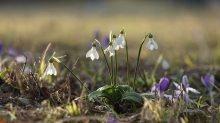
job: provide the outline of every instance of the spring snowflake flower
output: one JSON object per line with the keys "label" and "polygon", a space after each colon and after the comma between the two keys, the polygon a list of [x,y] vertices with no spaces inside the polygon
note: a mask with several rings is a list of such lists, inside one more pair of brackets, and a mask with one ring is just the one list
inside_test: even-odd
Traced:
{"label": "spring snowflake flower", "polygon": [[90,60],[99,59],[99,55],[96,49],[96,44],[94,43],[93,42],[92,47],[86,54],[86,58],[90,57],[92,59]]}
{"label": "spring snowflake flower", "polygon": [[170,67],[170,65],[168,61],[167,60],[163,60],[161,64],[162,68],[165,70],[169,69]]}
{"label": "spring snowflake flower", "polygon": [[125,37],[124,39],[123,33],[122,35],[121,33],[115,41],[113,45],[114,45],[115,50],[118,50],[120,48],[118,47],[124,48],[126,43],[125,41]]}
{"label": "spring snowflake flower", "polygon": [[146,48],[151,50],[156,49],[158,49],[158,45],[157,44],[153,39],[153,35],[151,33],[149,36],[149,40],[146,46]]}
{"label": "spring snowflake flower", "polygon": [[152,87],[151,92],[153,92],[157,89],[158,90],[158,94],[160,99],[164,96],[164,92],[168,90],[170,83],[169,79],[165,77],[163,77],[162,79],[161,77],[159,84],[156,84]]}
{"label": "spring snowflake flower", "polygon": [[45,74],[48,75],[55,75],[56,77],[57,73],[56,69],[53,64],[53,60],[51,59],[50,58],[49,63],[45,71]]}
{"label": "spring snowflake flower", "polygon": [[115,50],[113,46],[112,47],[112,42],[110,42],[108,47],[104,50],[105,55],[107,51],[110,53],[110,57],[115,55]]}

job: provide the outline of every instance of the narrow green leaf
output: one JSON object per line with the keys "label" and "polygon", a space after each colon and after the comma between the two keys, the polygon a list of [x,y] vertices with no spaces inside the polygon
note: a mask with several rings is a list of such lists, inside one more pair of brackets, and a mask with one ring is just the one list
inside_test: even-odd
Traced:
{"label": "narrow green leaf", "polygon": [[95,74],[92,70],[86,67],[84,67],[80,69],[87,71],[86,72],[92,76],[96,75]]}
{"label": "narrow green leaf", "polygon": [[9,71],[7,70],[6,70],[2,72],[1,71],[0,76],[2,78],[4,78]]}
{"label": "narrow green leaf", "polygon": [[203,96],[200,96],[200,97],[197,103],[197,108],[201,108],[200,107],[202,100]]}

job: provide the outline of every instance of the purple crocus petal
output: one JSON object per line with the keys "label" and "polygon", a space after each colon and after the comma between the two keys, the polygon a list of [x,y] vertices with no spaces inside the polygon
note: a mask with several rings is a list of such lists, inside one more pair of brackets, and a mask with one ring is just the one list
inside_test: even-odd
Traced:
{"label": "purple crocus petal", "polygon": [[189,87],[187,87],[186,90],[188,93],[188,90],[196,94],[200,94],[200,92],[193,88]]}
{"label": "purple crocus petal", "polygon": [[180,89],[186,91],[186,86],[182,83],[180,83]]}
{"label": "purple crocus petal", "polygon": [[211,75],[210,78],[210,82],[214,83],[215,81],[214,75]]}
{"label": "purple crocus petal", "polygon": [[175,97],[179,97],[181,93],[181,91],[179,90],[174,90],[174,95]]}
{"label": "purple crocus petal", "polygon": [[211,83],[214,83],[215,79],[213,75],[209,76],[205,76],[204,79],[202,76],[201,79],[202,83],[206,86],[209,91],[212,91],[213,87]]}
{"label": "purple crocus petal", "polygon": [[103,45],[104,47],[108,47],[109,45],[109,36],[106,36],[103,41]]}
{"label": "purple crocus petal", "polygon": [[3,44],[0,40],[0,55],[4,54],[3,53]]}
{"label": "purple crocus petal", "polygon": [[26,57],[22,55],[18,55],[20,56],[16,56],[15,59],[17,63],[25,63],[26,59]]}
{"label": "purple crocus petal", "polygon": [[27,58],[30,62],[33,58],[33,55],[29,53],[25,53],[23,54],[26,58],[27,56]]}
{"label": "purple crocus petal", "polygon": [[164,77],[160,79],[160,84],[159,82],[160,86],[160,92],[164,92],[168,90],[170,83],[168,78]]}
{"label": "purple crocus petal", "polygon": [[9,55],[13,56],[14,58],[17,54],[17,50],[14,48],[9,48],[8,51]]}
{"label": "purple crocus petal", "polygon": [[98,40],[100,40],[100,32],[101,31],[97,30],[96,29],[94,38]]}
{"label": "purple crocus petal", "polygon": [[175,82],[173,82],[174,86],[179,90],[181,89],[180,85]]}
{"label": "purple crocus petal", "polygon": [[151,92],[153,92],[161,86],[159,84],[155,84],[151,89]]}
{"label": "purple crocus petal", "polygon": [[182,82],[184,87],[187,88],[185,87],[189,87],[188,81],[189,83],[187,75],[184,75],[182,78]]}
{"label": "purple crocus petal", "polygon": [[189,98],[189,96],[187,94],[183,93],[183,100],[184,102],[188,102]]}

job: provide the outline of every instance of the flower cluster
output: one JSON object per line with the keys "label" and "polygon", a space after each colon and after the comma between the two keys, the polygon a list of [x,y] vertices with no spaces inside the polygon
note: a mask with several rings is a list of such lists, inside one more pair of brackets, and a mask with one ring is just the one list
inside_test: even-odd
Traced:
{"label": "flower cluster", "polygon": [[[108,46],[104,51],[105,55],[108,51],[110,55],[110,57],[111,57],[115,55],[115,51],[118,50],[120,49],[118,48],[125,48],[126,44],[126,42],[124,34],[124,28],[120,33],[117,39],[115,34],[114,36],[110,31],[110,38],[105,38],[108,40],[109,44]],[[96,49],[95,41],[92,45],[92,47],[86,54],[86,58],[91,58],[91,60],[98,59],[99,57],[99,55]],[[153,39],[153,35],[149,33],[149,40],[146,46],[146,48],[150,50],[157,49],[158,49],[158,45],[157,44]]]}

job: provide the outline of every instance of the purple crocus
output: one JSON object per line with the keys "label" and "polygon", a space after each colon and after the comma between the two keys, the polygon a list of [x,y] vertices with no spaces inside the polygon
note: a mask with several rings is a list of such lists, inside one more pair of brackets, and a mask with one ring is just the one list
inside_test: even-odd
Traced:
{"label": "purple crocus", "polygon": [[[201,80],[203,84],[205,85],[209,91],[212,91],[213,88],[213,85],[212,84],[214,84],[215,78],[214,77],[212,74],[211,76],[205,76],[204,78],[203,77],[201,77]],[[211,84],[211,83],[213,83]]]}
{"label": "purple crocus", "polygon": [[100,31],[98,30],[96,30],[94,36],[95,39],[100,40]]}
{"label": "purple crocus", "polygon": [[109,46],[109,42],[110,42],[109,36],[106,36],[103,41],[102,43],[104,47],[108,47]]}
{"label": "purple crocus", "polygon": [[211,106],[214,107],[215,105],[212,91],[214,82],[215,82],[215,79],[213,75],[209,76],[207,76],[203,77],[205,78],[201,77],[202,84],[203,83],[209,91],[211,102]]}
{"label": "purple crocus", "polygon": [[189,86],[188,82],[189,84],[188,78],[185,74],[182,78],[182,83],[180,83],[180,85],[175,82],[173,82],[173,83],[177,89],[174,94],[175,94],[175,96],[179,97],[182,92],[183,101],[184,100],[187,104],[189,99],[188,92],[189,91],[190,91],[196,94],[200,94],[200,92],[193,88],[189,87]]}
{"label": "purple crocus", "polygon": [[15,48],[9,48],[8,51],[9,55],[12,55],[10,56],[15,57],[17,54],[17,49]]}
{"label": "purple crocus", "polygon": [[33,59],[33,55],[30,53],[26,53],[22,54],[26,57],[27,57],[27,60],[30,61]]}
{"label": "purple crocus", "polygon": [[4,54],[3,53],[3,44],[0,40],[0,55]]}
{"label": "purple crocus", "polygon": [[20,56],[16,56],[15,59],[17,63],[25,63],[26,61],[26,57],[23,55],[18,55]]}
{"label": "purple crocus", "polygon": [[164,92],[168,90],[170,83],[169,79],[165,77],[162,77],[160,80],[159,84],[156,84],[152,87],[151,92],[155,92],[153,91],[158,90],[159,99],[162,100],[160,99],[164,96]]}

